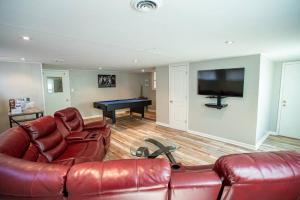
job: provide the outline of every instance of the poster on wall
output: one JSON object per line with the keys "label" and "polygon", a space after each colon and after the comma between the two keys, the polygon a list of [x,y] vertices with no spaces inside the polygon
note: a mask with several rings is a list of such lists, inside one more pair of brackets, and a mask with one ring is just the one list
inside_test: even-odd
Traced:
{"label": "poster on wall", "polygon": [[98,88],[103,88],[116,87],[116,75],[100,75],[99,73],[98,78]]}

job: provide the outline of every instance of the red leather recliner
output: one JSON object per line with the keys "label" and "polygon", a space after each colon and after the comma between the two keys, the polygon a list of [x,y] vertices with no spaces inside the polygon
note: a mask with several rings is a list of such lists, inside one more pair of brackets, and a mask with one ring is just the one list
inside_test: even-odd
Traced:
{"label": "red leather recliner", "polygon": [[108,125],[103,121],[98,121],[92,122],[85,124],[84,123],[83,119],[80,113],[77,109],[73,107],[68,107],[70,108],[63,109],[56,112],[55,112],[54,116],[59,130],[63,133],[64,137],[69,140],[103,140],[103,142],[105,146],[106,151],[108,150],[110,142],[110,139],[111,131]]}
{"label": "red leather recliner", "polygon": [[30,142],[30,138],[23,128],[19,127],[12,128],[0,134],[0,199],[64,199],[64,189],[67,173],[70,168],[70,165],[64,165],[48,164],[48,162],[44,155],[40,154],[38,148]]}
{"label": "red leather recliner", "polygon": [[[24,129],[19,126],[8,130],[0,135],[0,199],[11,199],[15,200],[36,199],[50,200],[67,199],[130,199],[135,200],[146,199],[167,200],[168,194],[168,184],[170,181],[170,167],[167,161],[163,159],[156,159],[122,160],[102,162],[85,162],[90,159],[84,159],[85,163],[77,164],[75,162],[71,165],[55,160],[56,154],[64,143],[57,135],[57,130],[55,130],[51,117],[45,117],[25,127],[29,130],[30,137]],[[91,143],[91,141],[68,144],[62,155],[68,150],[69,146],[80,144]],[[44,142],[54,139],[52,143]],[[92,143],[101,144],[97,141],[92,141]],[[49,162],[49,158],[54,160]],[[38,126],[42,124],[46,126]],[[54,146],[48,144],[56,144]],[[34,139],[32,142],[31,137]]]}
{"label": "red leather recliner", "polygon": [[78,163],[90,161],[100,161],[104,158],[105,154],[105,150],[103,144],[96,141],[81,141],[69,143],[63,136],[57,128],[54,118],[50,116],[46,116],[25,124],[21,126],[25,129],[29,136],[31,141],[38,150],[41,155],[46,159],[46,162],[54,162],[64,164],[72,165]]}

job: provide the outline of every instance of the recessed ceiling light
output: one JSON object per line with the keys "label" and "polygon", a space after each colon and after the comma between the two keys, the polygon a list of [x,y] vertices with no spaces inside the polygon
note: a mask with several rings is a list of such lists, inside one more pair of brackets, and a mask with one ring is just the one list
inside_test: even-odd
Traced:
{"label": "recessed ceiling light", "polygon": [[102,70],[102,67],[98,67],[99,70]]}
{"label": "recessed ceiling light", "polygon": [[145,72],[145,70],[143,69],[140,71]]}
{"label": "recessed ceiling light", "polygon": [[30,39],[30,37],[28,36],[22,36],[22,39],[26,41],[29,41]]}
{"label": "recessed ceiling light", "polygon": [[20,58],[20,60],[25,61],[25,58],[21,57],[23,58]]}
{"label": "recessed ceiling light", "polygon": [[225,45],[226,44],[230,45],[234,43],[234,41],[225,41]]}
{"label": "recessed ceiling light", "polygon": [[138,59],[134,59],[133,61],[134,63],[138,63]]}

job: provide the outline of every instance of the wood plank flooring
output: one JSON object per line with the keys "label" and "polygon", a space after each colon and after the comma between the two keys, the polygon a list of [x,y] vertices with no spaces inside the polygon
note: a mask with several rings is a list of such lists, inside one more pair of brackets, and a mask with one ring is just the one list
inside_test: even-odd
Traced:
{"label": "wood plank flooring", "polygon": [[[175,143],[181,147],[176,151],[173,154],[177,162],[180,162],[186,165],[192,165],[211,164],[215,162],[220,156],[234,153],[253,152],[253,150],[210,139],[192,134],[182,131],[180,131],[165,127],[156,125],[153,119],[155,119],[155,113],[149,113],[149,112],[144,115],[150,119],[142,119],[136,116],[131,117],[125,114],[117,118],[117,123],[112,128],[111,146],[105,160],[125,159],[136,158],[130,154],[130,146],[142,144],[143,139],[150,137],[161,138]],[[265,141],[258,151],[294,150],[300,152],[300,140],[279,136],[269,136]]]}

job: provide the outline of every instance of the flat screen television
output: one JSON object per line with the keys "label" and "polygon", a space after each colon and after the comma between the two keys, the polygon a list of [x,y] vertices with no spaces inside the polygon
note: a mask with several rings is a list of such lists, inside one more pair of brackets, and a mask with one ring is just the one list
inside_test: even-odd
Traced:
{"label": "flat screen television", "polygon": [[224,69],[208,70],[204,70],[198,71],[198,95],[224,96],[243,97],[244,79],[244,68],[233,68],[231,69]]}

